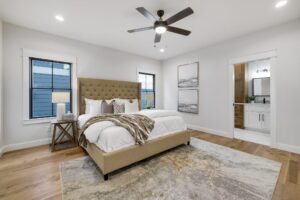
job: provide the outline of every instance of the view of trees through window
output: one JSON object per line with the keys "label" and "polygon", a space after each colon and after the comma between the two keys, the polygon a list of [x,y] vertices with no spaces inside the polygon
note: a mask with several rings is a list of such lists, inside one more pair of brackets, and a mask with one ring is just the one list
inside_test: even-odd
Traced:
{"label": "view of trees through window", "polygon": [[70,103],[66,103],[66,111],[71,111],[72,107],[71,82],[71,63],[60,62],[40,59],[34,58],[30,58],[31,66],[31,74],[30,81],[31,79],[30,88],[30,118],[35,118],[52,117],[56,116],[56,104],[52,104],[52,92],[57,91],[70,92]]}
{"label": "view of trees through window", "polygon": [[155,108],[155,76],[154,74],[144,73],[140,72],[139,75],[138,79],[141,84],[141,103],[142,109],[146,109]]}

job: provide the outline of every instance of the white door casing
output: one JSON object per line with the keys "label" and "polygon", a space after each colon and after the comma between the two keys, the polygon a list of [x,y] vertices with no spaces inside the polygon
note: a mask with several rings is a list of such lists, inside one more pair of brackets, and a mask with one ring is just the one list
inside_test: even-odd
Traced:
{"label": "white door casing", "polygon": [[271,144],[272,148],[277,146],[276,121],[276,89],[275,91],[276,85],[276,65],[277,51],[275,50],[270,50],[272,51],[268,51],[252,55],[236,58],[230,59],[229,62],[229,104],[228,106],[232,109],[229,109],[229,124],[231,136],[233,139],[234,135],[234,101],[234,66],[235,64],[246,63],[252,61],[264,59],[270,59],[271,69],[270,97],[270,109],[271,113],[270,116],[264,116],[266,117],[270,117],[271,137]]}

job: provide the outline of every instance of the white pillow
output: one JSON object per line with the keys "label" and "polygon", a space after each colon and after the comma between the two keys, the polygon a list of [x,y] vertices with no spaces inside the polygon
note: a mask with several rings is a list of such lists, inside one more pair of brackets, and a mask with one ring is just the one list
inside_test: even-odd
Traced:
{"label": "white pillow", "polygon": [[100,115],[101,114],[101,110],[102,100],[97,100],[87,99],[86,97],[85,101],[86,105],[86,114],[96,115]]}
{"label": "white pillow", "polygon": [[90,99],[85,98],[85,114],[89,114],[90,112],[90,108],[89,101]]}
{"label": "white pillow", "polygon": [[139,103],[138,99],[132,99],[134,100],[129,100],[125,101],[125,113],[129,113],[138,112],[139,110]]}

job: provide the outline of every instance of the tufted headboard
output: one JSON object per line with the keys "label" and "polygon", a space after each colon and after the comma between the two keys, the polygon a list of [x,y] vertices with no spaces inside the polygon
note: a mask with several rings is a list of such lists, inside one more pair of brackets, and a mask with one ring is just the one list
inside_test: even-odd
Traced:
{"label": "tufted headboard", "polygon": [[85,100],[83,99],[87,98],[97,100],[111,99],[115,98],[130,99],[141,99],[141,84],[137,82],[118,81],[114,80],[104,80],[98,79],[82,78],[78,78],[78,109],[79,115],[80,115],[85,113]]}

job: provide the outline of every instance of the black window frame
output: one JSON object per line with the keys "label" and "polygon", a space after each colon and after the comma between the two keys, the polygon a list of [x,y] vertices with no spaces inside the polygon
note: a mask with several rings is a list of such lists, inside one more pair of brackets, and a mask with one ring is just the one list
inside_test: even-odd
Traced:
{"label": "black window frame", "polygon": [[[48,89],[54,91],[69,91],[70,93],[70,112],[72,112],[73,108],[72,95],[72,63],[68,62],[54,60],[38,58],[34,57],[29,57],[29,61],[30,71],[29,75],[30,80],[29,93],[29,118],[32,119],[47,118],[56,117],[56,115],[54,115],[55,105],[56,104],[52,103],[52,115],[48,116],[36,116],[38,117],[33,116],[33,104],[32,106],[33,100],[32,96],[33,94],[33,90],[36,89]],[[32,66],[33,60],[42,61],[51,62],[51,67],[52,71],[51,78],[52,76],[51,88],[36,88],[32,87],[33,85],[33,74],[32,76],[33,70],[33,64]],[[70,66],[70,88],[64,89],[66,88],[54,88],[53,75],[53,63],[69,64]]]}
{"label": "black window frame", "polygon": [[[153,76],[153,89],[154,101],[153,108],[156,108],[156,75],[151,73],[139,72],[139,76],[140,74],[143,75],[148,75]],[[141,90],[143,90],[142,86],[141,85]]]}

